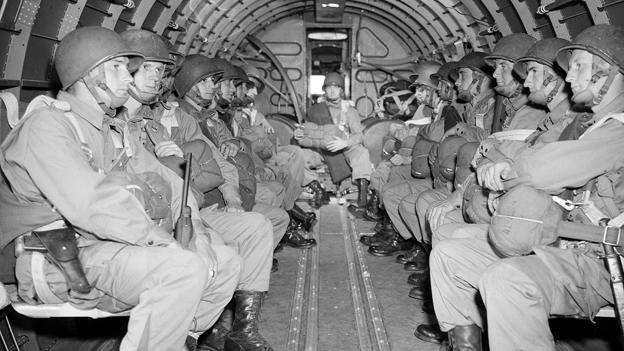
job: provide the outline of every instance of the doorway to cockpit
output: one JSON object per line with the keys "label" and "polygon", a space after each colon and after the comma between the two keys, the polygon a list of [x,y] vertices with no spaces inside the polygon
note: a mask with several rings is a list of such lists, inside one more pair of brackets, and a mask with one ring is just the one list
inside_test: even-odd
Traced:
{"label": "doorway to cockpit", "polygon": [[312,24],[306,28],[306,33],[308,53],[307,68],[309,82],[307,96],[308,107],[317,102],[319,98],[323,95],[323,91],[322,87],[325,76],[331,72],[339,72],[345,79],[345,86],[344,90],[347,100],[351,95],[351,46],[352,42],[351,37],[351,26],[335,25]]}

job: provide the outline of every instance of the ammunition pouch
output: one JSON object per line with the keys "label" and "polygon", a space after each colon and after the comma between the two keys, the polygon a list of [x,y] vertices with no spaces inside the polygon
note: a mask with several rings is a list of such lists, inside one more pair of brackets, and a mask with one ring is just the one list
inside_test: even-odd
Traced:
{"label": "ammunition pouch", "polygon": [[61,228],[45,231],[33,231],[32,234],[23,236],[23,249],[26,251],[37,251],[45,254],[46,258],[60,269],[70,289],[82,294],[86,294],[91,291],[91,287],[87,279],[80,260],[75,231],[70,228]]}

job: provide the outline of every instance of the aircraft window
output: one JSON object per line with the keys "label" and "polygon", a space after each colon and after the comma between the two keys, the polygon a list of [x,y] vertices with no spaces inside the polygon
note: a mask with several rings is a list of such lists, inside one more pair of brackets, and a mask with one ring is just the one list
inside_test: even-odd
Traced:
{"label": "aircraft window", "polygon": [[313,95],[323,95],[323,91],[322,87],[325,77],[324,75],[311,75],[310,78],[310,94]]}

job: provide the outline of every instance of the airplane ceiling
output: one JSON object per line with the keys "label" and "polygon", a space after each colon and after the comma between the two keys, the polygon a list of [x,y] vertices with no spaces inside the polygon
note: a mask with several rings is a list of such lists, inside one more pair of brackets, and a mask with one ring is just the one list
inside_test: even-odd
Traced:
{"label": "airplane ceiling", "polygon": [[[69,32],[78,26],[97,25],[121,31],[131,28],[142,28],[166,36],[182,54],[199,53],[229,57],[240,47],[247,45],[246,36],[259,33],[270,25],[294,16],[314,22],[326,21],[325,26],[341,23],[345,17],[365,19],[379,23],[404,41],[412,56],[431,57],[451,47],[458,42],[468,43],[479,50],[490,51],[498,37],[515,32],[524,32],[539,38],[557,36],[569,39],[585,28],[595,23],[618,23],[618,18],[624,18],[624,0],[348,0],[76,0],[3,0],[0,9],[0,66],[3,72],[0,88],[18,87],[45,90],[50,88],[52,71],[50,60],[59,41]],[[551,11],[542,11],[555,5],[563,5]]]}

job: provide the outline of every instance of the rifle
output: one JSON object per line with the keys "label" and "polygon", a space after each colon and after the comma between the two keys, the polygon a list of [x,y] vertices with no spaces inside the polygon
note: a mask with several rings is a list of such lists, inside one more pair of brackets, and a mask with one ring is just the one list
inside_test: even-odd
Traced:
{"label": "rifle", "polygon": [[501,95],[497,95],[495,102],[493,117],[491,129],[491,133],[495,133],[501,131],[505,116],[504,115],[504,109],[505,107],[503,102],[505,98]]}
{"label": "rifle", "polygon": [[[612,291],[614,296],[614,307],[616,318],[618,319],[621,331],[624,331],[624,274],[621,260],[619,255],[615,248],[617,246],[619,239],[621,229],[617,227],[608,227],[608,219],[604,219],[600,221],[600,226],[605,228],[602,244],[605,255],[606,266],[609,272]],[[617,233],[617,240],[607,240],[607,236],[608,230],[615,230]]]}
{"label": "rifle", "polygon": [[193,235],[193,231],[191,217],[191,209],[188,205],[188,195],[191,181],[190,176],[191,170],[192,156],[191,152],[184,155],[185,163],[185,167],[183,187],[181,206],[181,212],[175,226],[174,237],[183,247],[188,247],[188,246]]}

